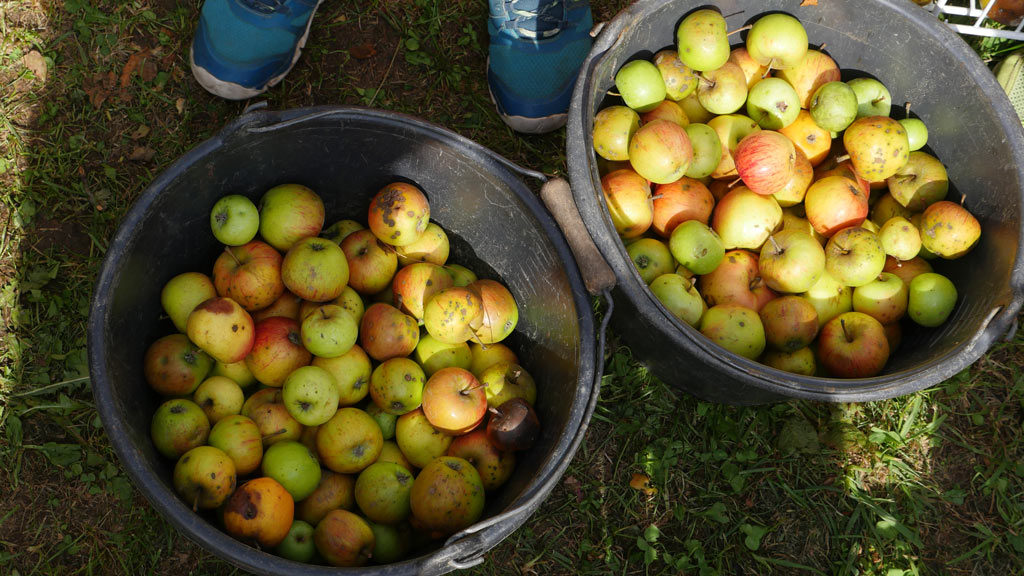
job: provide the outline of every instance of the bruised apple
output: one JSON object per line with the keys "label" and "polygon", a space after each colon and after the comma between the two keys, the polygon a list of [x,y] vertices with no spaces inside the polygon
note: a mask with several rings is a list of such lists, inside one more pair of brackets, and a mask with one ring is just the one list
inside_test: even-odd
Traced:
{"label": "bruised apple", "polygon": [[218,296],[205,301],[197,306],[189,316],[186,329],[189,339],[214,359],[224,363],[233,363],[244,359],[253,347],[255,337],[254,322],[248,312],[232,299]]}
{"label": "bruised apple", "polygon": [[483,514],[485,491],[479,474],[474,466],[467,461],[457,457],[443,456],[433,460],[424,467],[416,478],[410,496],[412,514],[421,525],[429,531],[444,534],[451,534],[468,527],[478,520]]}
{"label": "bruised apple", "polygon": [[404,246],[415,242],[425,231],[429,222],[430,210],[428,199],[422,190],[416,186],[405,182],[394,182],[384,187],[371,199],[368,215],[368,227],[382,242],[394,246]]}
{"label": "bruised apple", "polygon": [[373,303],[365,312],[360,325],[359,332],[360,344],[363,350],[374,360],[381,361],[396,357],[406,356],[413,352],[418,342],[420,331],[416,319],[385,303]]}
{"label": "bruised apple", "polygon": [[265,548],[275,547],[283,541],[291,527],[294,516],[294,500],[281,484],[269,477],[259,477],[243,484],[231,495],[224,508],[223,519],[225,530],[235,538]]}

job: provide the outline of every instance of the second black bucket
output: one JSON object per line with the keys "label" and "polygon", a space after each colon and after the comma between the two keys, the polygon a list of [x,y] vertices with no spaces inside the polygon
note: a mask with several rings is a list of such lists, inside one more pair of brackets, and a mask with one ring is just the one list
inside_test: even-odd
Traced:
{"label": "second black bucket", "polygon": [[593,117],[601,107],[621,101],[605,96],[614,85],[615,72],[627,61],[650,57],[655,51],[674,46],[676,26],[696,6],[684,1],[662,0],[634,4],[607,24],[590,52],[576,85],[567,126],[568,161],[574,199],[595,242],[617,277],[616,301],[620,308],[612,324],[634,351],[662,380],[697,396],[713,401],[736,404],[755,404],[794,398],[844,402],[875,400],[902,395],[937,384],[973,363],[1013,327],[1024,296],[1024,254],[1022,236],[1024,173],[1024,140],[1019,119],[989,70],[967,44],[931,14],[910,2],[878,0],[831,0],[806,8],[791,0],[724,0],[714,3],[727,18],[729,30],[740,28],[764,12],[785,11],[802,20],[813,46],[823,45],[845,74],[872,75],[885,83],[893,94],[894,110],[904,102],[912,102],[914,112],[928,124],[930,150],[946,164],[953,188],[950,199],[966,196],[966,204],[982,223],[982,239],[969,256],[959,260],[934,262],[936,270],[950,276],[961,294],[954,313],[940,329],[906,329],[901,347],[878,377],[859,379],[838,379],[800,376],[776,370],[726,351],[703,337],[697,330],[675,319],[646,288],[614,229],[604,200],[592,139]]}

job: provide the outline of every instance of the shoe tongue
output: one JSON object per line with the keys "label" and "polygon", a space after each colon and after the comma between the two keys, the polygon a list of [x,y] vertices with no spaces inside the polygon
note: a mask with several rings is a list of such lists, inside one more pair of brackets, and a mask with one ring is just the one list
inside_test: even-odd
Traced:
{"label": "shoe tongue", "polygon": [[270,14],[285,10],[285,0],[239,0],[240,3],[253,10],[265,14]]}
{"label": "shoe tongue", "polygon": [[565,18],[565,0],[510,0],[507,4],[508,16],[512,21],[513,27],[524,36],[531,37],[547,37],[558,33],[564,24]]}

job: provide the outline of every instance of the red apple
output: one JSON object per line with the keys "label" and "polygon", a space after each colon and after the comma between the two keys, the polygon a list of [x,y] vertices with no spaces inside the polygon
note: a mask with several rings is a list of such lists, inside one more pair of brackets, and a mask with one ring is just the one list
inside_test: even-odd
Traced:
{"label": "red apple", "polygon": [[340,246],[347,260],[349,272],[348,285],[361,294],[368,295],[375,294],[388,287],[398,267],[398,258],[394,248],[378,240],[371,230],[363,229],[351,233],[341,242]]}
{"label": "red apple", "polygon": [[733,154],[738,174],[748,188],[759,195],[772,195],[783,189],[792,177],[796,166],[796,156],[795,147],[790,139],[778,132],[770,130],[763,130],[750,134],[741,140]]}
{"label": "red apple", "polygon": [[279,317],[272,317],[259,322],[255,328],[256,338],[251,352],[245,359],[246,365],[259,382],[269,386],[280,387],[288,375],[297,368],[308,365],[313,355],[302,345],[300,324],[291,318]]}
{"label": "red apple", "polygon": [[734,303],[758,311],[770,300],[776,297],[776,293],[769,288],[760,276],[758,257],[747,250],[733,250],[726,253],[724,259],[715,270],[708,274],[699,277],[698,284],[702,294],[709,307],[727,303]]}
{"label": "red apple", "polygon": [[248,311],[253,312],[266,308],[275,302],[286,291],[281,276],[282,255],[266,242],[255,240],[241,246],[234,247],[226,246],[224,251],[217,259],[213,268],[214,283],[220,296],[230,297]]}
{"label": "red apple", "polygon": [[841,314],[830,320],[822,327],[818,340],[818,358],[828,373],[833,377],[846,378],[867,378],[878,374],[884,367],[888,359],[890,351],[884,327],[874,318],[866,314],[854,311]]}
{"label": "red apple", "polygon": [[652,227],[661,237],[668,238],[677,225],[687,220],[697,220],[707,225],[715,203],[713,196],[706,185],[695,179],[684,177],[670,183],[657,185],[653,192],[653,214]]}
{"label": "red apple", "polygon": [[447,434],[455,436],[465,433],[479,425],[487,411],[487,399],[483,387],[473,374],[467,370],[457,367],[448,367],[440,370],[428,379],[423,389],[422,409],[429,422],[437,429]]}
{"label": "red apple", "polygon": [[143,371],[146,382],[159,394],[167,396],[183,396],[192,394],[209,373],[213,366],[213,359],[190,341],[186,335],[178,333],[162,337],[149,346],[144,357]]}
{"label": "red apple", "polygon": [[841,176],[828,176],[812,183],[806,192],[804,199],[804,204],[807,218],[817,233],[829,238],[838,230],[852,226],[859,226],[867,217],[869,209],[868,194],[853,181]]}
{"label": "red apple", "polygon": [[769,346],[784,352],[793,352],[809,345],[817,335],[819,326],[816,309],[805,299],[795,295],[786,295],[766,303],[759,313],[764,328],[766,341]]}
{"label": "red apple", "polygon": [[643,235],[650,227],[653,221],[653,204],[650,187],[648,180],[631,169],[620,169],[605,175],[601,181],[605,201],[615,229],[622,238],[634,238]]}
{"label": "red apple", "polygon": [[361,347],[370,357],[379,362],[396,357],[407,356],[414,351],[419,339],[419,326],[416,319],[385,303],[373,303],[365,312],[360,325],[359,334]]}
{"label": "red apple", "polygon": [[511,451],[500,451],[488,438],[485,429],[479,428],[455,438],[449,447],[446,455],[461,458],[467,461],[476,468],[480,476],[485,491],[491,492],[499,488],[508,480],[515,468],[515,453]]}

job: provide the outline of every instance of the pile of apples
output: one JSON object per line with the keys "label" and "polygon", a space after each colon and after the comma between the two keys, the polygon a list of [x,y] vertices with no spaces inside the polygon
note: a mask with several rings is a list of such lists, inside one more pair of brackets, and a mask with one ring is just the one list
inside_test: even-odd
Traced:
{"label": "pile of apples", "polygon": [[724,17],[714,9],[695,9],[677,26],[675,47],[622,65],[615,77],[617,101],[599,110],[594,121],[593,139],[606,203],[613,223],[644,282],[668,311],[729,351],[792,373],[858,379],[878,375],[899,343],[905,318],[927,328],[942,325],[955,307],[958,292],[949,278],[933,271],[930,261],[963,257],[980,240],[980,222],[959,202],[948,200],[949,178],[941,161],[924,150],[928,136],[927,126],[918,118],[890,118],[891,94],[880,80],[864,77],[842,81],[840,68],[824,51],[809,48],[807,33],[798,18],[780,12],[762,15],[748,28],[744,45],[731,47]]}
{"label": "pile of apples", "polygon": [[420,545],[468,527],[482,516],[486,494],[497,490],[513,474],[517,452],[531,447],[541,429],[535,410],[536,383],[504,341],[518,324],[518,304],[503,283],[478,277],[466,267],[448,262],[449,244],[446,232],[431,220],[426,194],[413,184],[394,181],[371,199],[366,223],[344,219],[324,230],[325,205],[313,189],[289,183],[266,190],[258,207],[244,195],[225,195],[212,208],[210,228],[225,249],[212,266],[212,276],[190,271],[172,278],[162,289],[161,304],[177,331],[150,344],[144,356],[144,377],[151,388],[166,398],[151,418],[151,438],[159,453],[175,462],[173,488],[193,510],[214,510],[225,531],[239,540],[296,561],[348,566],[399,561]]}

